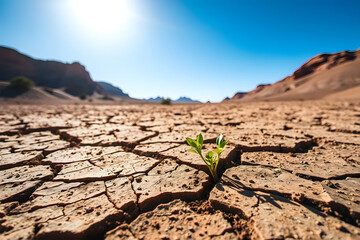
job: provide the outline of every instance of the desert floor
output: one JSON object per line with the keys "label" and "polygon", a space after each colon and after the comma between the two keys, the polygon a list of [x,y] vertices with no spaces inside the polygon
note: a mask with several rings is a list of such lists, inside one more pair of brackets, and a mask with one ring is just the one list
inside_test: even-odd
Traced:
{"label": "desert floor", "polygon": [[[131,105],[115,106],[69,105],[48,106],[44,105],[16,105],[0,106],[0,239],[234,239],[238,238],[267,239],[360,239],[360,102],[338,102],[310,101],[305,102],[283,102],[203,104],[162,106],[158,105]],[[220,182],[213,183],[206,166],[198,156],[187,151],[186,137],[195,138],[200,132],[204,135],[206,149],[214,148],[217,135],[222,134],[231,141],[222,157],[219,168]]]}

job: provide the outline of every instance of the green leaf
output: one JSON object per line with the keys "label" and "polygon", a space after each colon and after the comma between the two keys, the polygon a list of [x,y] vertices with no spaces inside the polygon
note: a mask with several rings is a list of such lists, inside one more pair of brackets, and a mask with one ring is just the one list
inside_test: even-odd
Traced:
{"label": "green leaf", "polygon": [[207,160],[208,159],[212,159],[213,158],[213,154],[215,154],[211,151],[209,151],[206,155]]}
{"label": "green leaf", "polygon": [[217,137],[216,142],[217,146],[220,148],[223,137],[223,135],[221,134]]}
{"label": "green leaf", "polygon": [[189,146],[190,145],[192,148],[193,146],[196,150],[198,148],[198,144],[197,143],[194,139],[188,138],[186,138],[186,140]]}
{"label": "green leaf", "polygon": [[196,154],[198,154],[198,152],[197,152],[193,149],[189,149],[186,151],[192,152]]}
{"label": "green leaf", "polygon": [[224,148],[227,144],[230,139],[229,139],[226,141],[223,140],[221,144],[221,148]]}
{"label": "green leaf", "polygon": [[218,155],[220,155],[222,152],[222,150],[218,149],[214,149],[213,151]]}
{"label": "green leaf", "polygon": [[197,141],[199,144],[200,148],[202,148],[203,144],[203,137],[201,133],[197,136]]}

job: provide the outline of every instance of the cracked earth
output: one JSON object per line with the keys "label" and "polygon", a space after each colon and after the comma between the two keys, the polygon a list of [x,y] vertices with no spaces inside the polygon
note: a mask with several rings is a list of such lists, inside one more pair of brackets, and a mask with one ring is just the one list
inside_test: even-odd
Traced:
{"label": "cracked earth", "polygon": [[[83,105],[45,106],[1,106],[0,117],[0,239],[104,239],[108,240],[131,239],[360,239],[360,102],[330,102],[314,101],[310,102],[175,105],[171,106],[147,105],[105,106]],[[206,166],[197,155],[187,152],[186,137],[195,138],[201,132],[204,136],[204,151],[213,148],[216,137],[220,134],[231,139],[220,161],[218,173],[221,177],[218,183],[213,182]]]}

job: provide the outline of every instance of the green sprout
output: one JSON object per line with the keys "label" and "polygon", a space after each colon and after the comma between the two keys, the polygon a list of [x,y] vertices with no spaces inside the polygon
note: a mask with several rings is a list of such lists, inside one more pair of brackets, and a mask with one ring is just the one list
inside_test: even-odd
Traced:
{"label": "green sprout", "polygon": [[202,153],[203,141],[203,137],[201,133],[197,136],[197,139],[186,138],[187,143],[193,148],[187,150],[187,151],[200,155],[201,158],[205,163],[209,169],[212,176],[215,182],[219,181],[218,180],[217,172],[217,168],[220,158],[220,156],[229,140],[229,138],[226,142],[223,138],[223,135],[220,135],[216,140],[217,149],[212,150],[214,151],[210,151],[205,155],[205,159]]}

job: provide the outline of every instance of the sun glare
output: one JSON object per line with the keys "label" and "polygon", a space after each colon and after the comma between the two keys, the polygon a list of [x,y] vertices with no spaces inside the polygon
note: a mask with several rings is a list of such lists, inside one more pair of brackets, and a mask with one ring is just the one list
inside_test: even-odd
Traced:
{"label": "sun glare", "polygon": [[75,20],[76,23],[80,25],[80,27],[92,34],[100,34],[111,35],[118,34],[125,31],[129,27],[131,15],[128,0],[69,0],[68,4],[71,14]]}

